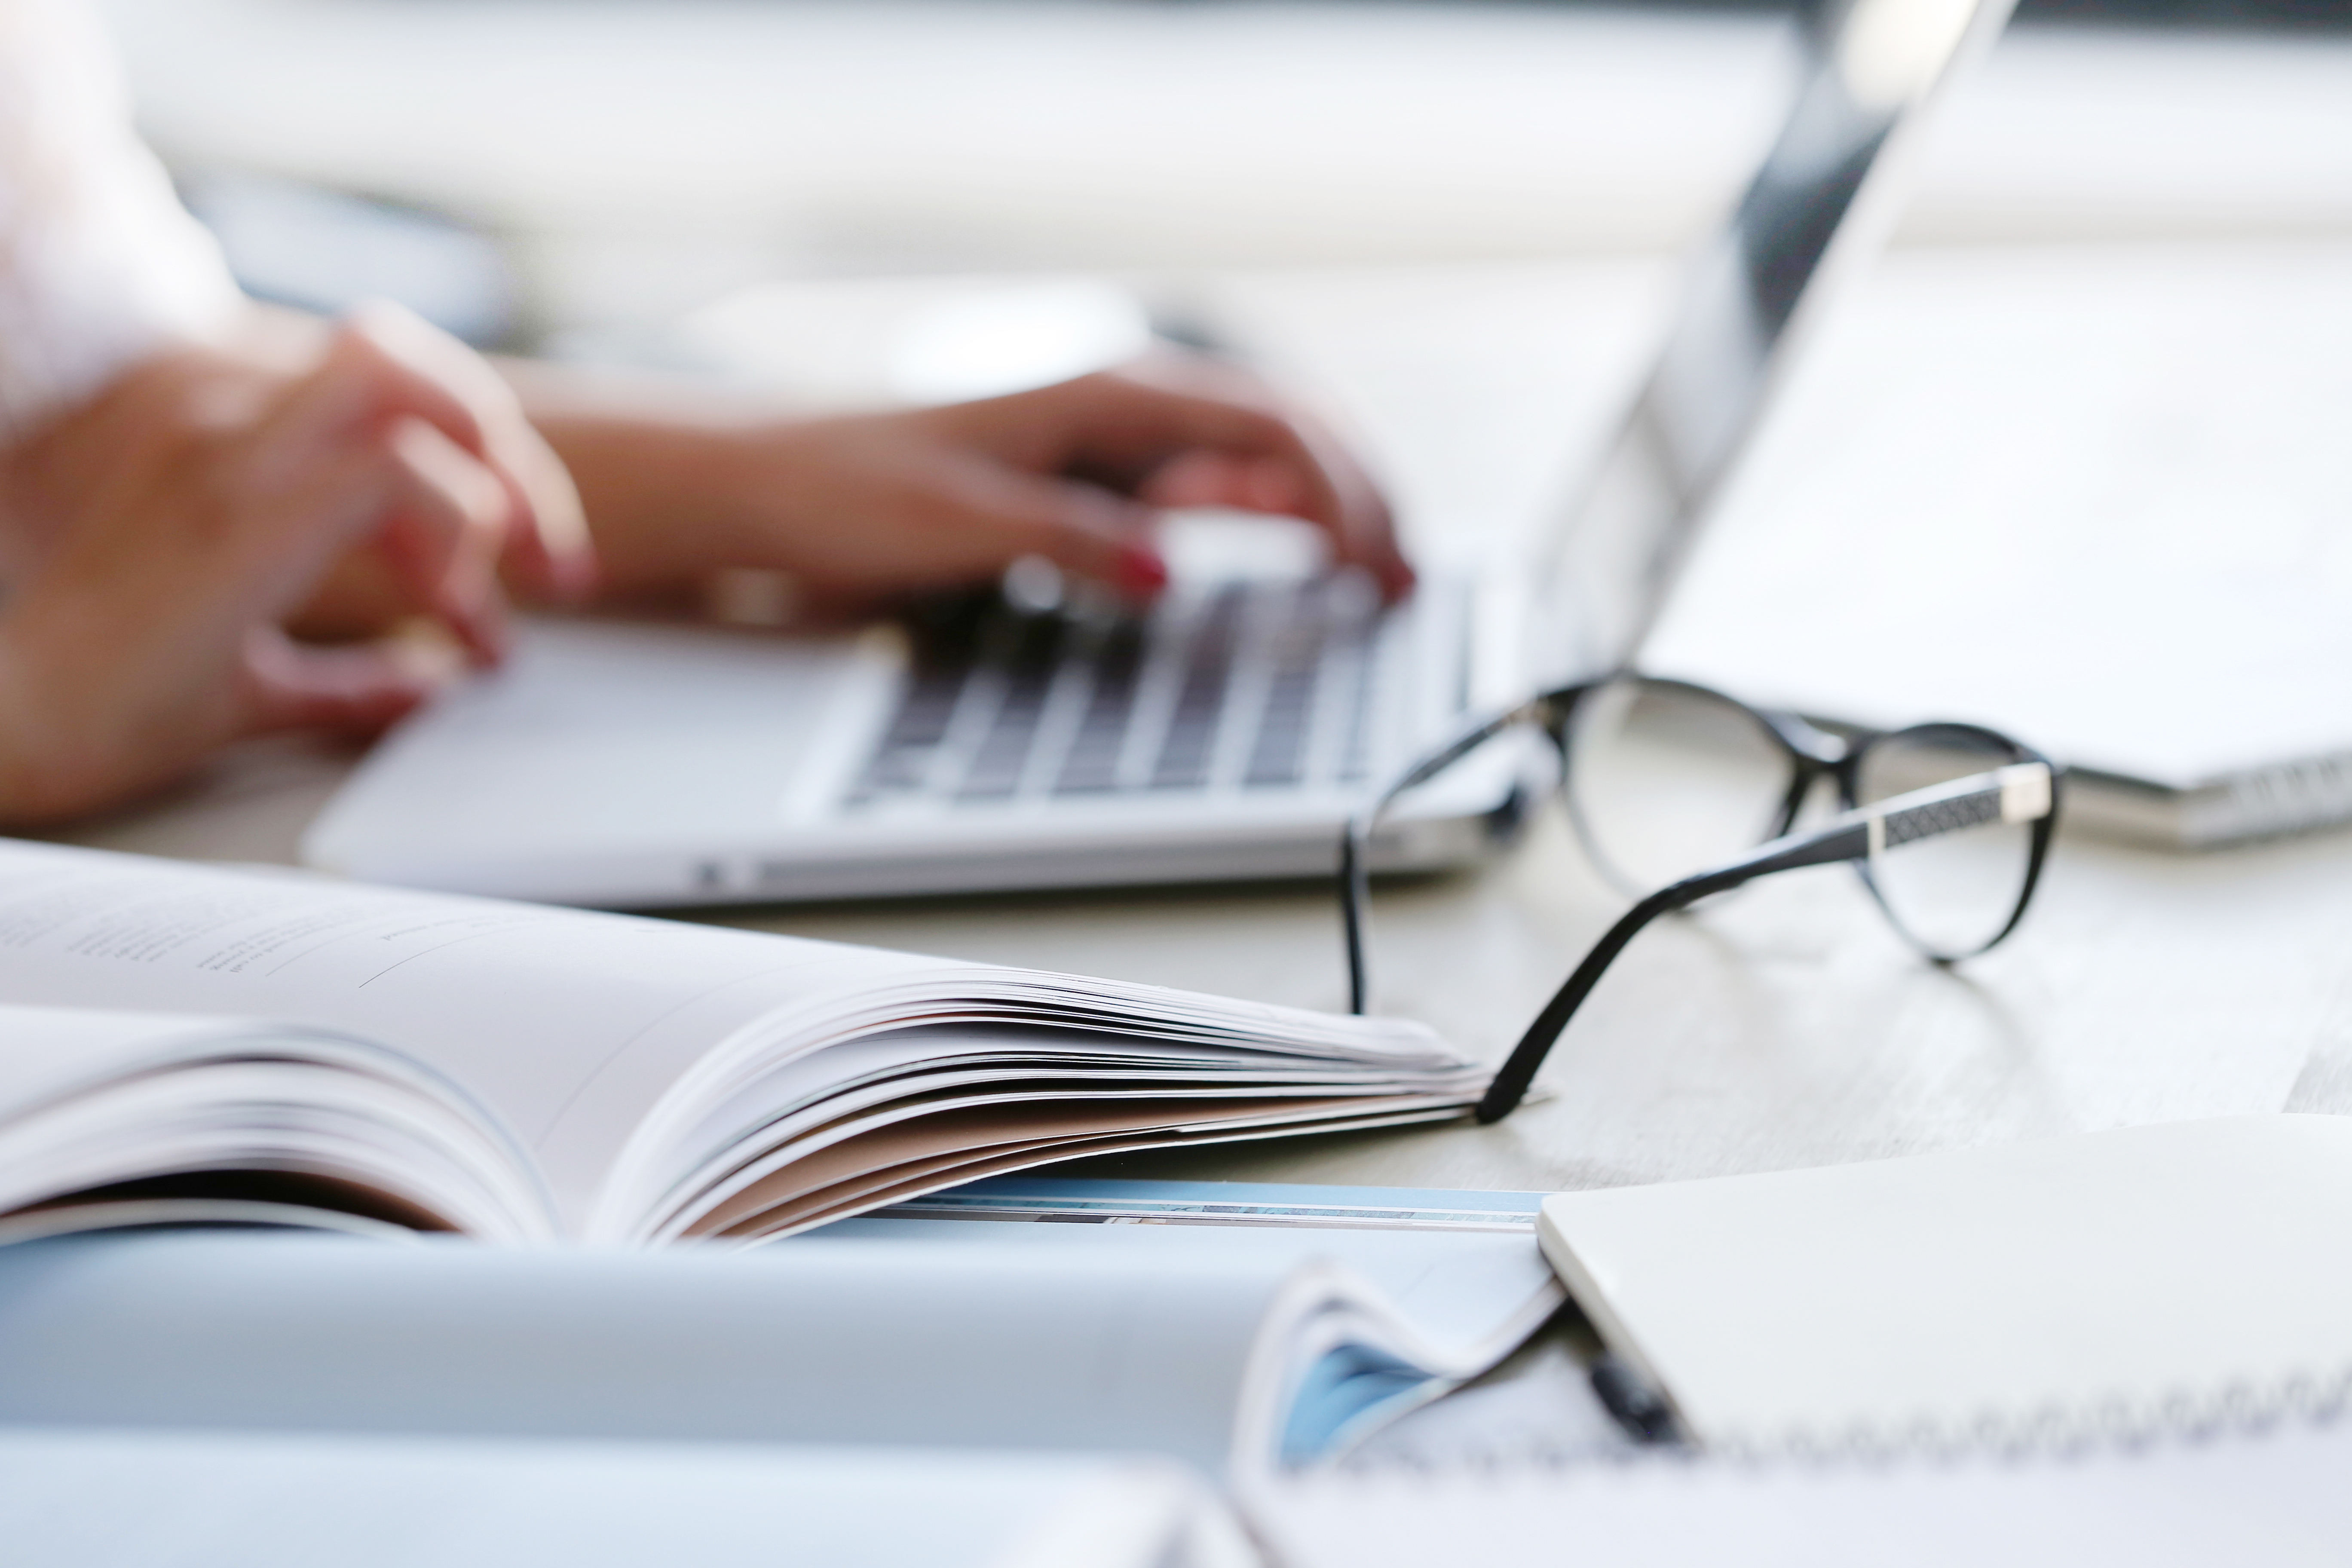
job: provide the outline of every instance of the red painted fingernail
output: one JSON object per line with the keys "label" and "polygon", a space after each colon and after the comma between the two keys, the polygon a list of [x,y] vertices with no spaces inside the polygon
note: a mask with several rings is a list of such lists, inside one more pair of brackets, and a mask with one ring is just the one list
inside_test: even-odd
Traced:
{"label": "red painted fingernail", "polygon": [[1155,552],[1142,546],[1131,545],[1123,548],[1118,558],[1119,585],[1129,591],[1145,595],[1155,594],[1167,585],[1169,575],[1167,566]]}

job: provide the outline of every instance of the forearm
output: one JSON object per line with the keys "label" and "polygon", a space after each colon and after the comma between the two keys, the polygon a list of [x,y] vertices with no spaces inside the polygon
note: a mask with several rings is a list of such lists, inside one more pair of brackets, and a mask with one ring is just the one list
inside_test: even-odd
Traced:
{"label": "forearm", "polygon": [[[59,642],[60,626],[69,631],[75,603],[54,592],[27,595],[19,585],[0,616],[0,829],[12,832],[42,827],[107,803],[110,792],[89,789],[85,778],[105,774],[101,760],[91,757],[87,739],[55,720],[60,702],[70,711],[83,695],[68,689],[92,670],[91,650]],[[100,605],[94,624],[103,627],[111,606]]]}
{"label": "forearm", "polygon": [[898,598],[990,580],[1020,556],[1035,555],[1122,593],[1148,598],[1167,578],[1150,535],[1159,508],[1223,506],[1297,516],[1327,530],[1339,562],[1370,567],[1392,595],[1411,586],[1376,489],[1337,445],[1281,406],[1270,391],[1223,368],[1174,358],[962,405],[795,418],[756,396],[656,377],[605,377],[555,366],[503,366],[530,418],[571,469],[602,562],[607,595],[626,598],[691,596],[726,568],[785,575],[804,603],[828,613],[856,613]]}
{"label": "forearm", "polygon": [[753,401],[660,378],[601,374],[525,361],[499,361],[498,367],[520,397],[526,415],[568,468],[578,489],[598,559],[600,592],[618,600],[673,599],[698,593],[713,572],[759,554],[738,498],[758,483],[751,471],[761,435],[773,416]]}

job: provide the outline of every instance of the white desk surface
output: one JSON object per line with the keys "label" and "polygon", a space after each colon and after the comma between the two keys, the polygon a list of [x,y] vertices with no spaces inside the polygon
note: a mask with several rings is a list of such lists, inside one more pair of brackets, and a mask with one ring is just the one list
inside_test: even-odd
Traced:
{"label": "white desk surface", "polygon": [[[1829,1163],[2132,1123],[2291,1108],[2352,1113],[2352,830],[2191,857],[2062,837],[2028,923],[2003,949],[1950,973],[1931,968],[1900,945],[1843,868],[1776,879],[1699,917],[1661,922],[1630,949],[1558,1047],[1537,1101],[1506,1122],[1137,1156],[1123,1170],[1234,1178],[1553,1190]],[[1460,474],[1455,498],[1504,519],[1539,498],[1639,346],[1658,295],[1643,268],[1524,269],[1233,283],[1282,350],[1349,408],[1412,503]],[[1327,890],[1292,887],[1073,893],[729,911],[709,917],[759,928],[1330,1006],[1342,996],[1336,921]],[[1483,870],[1391,888],[1380,896],[1377,936],[1382,1006],[1430,1021],[1467,1050],[1498,1055],[1620,907],[1582,865],[1560,822],[1546,817],[1515,856]],[[299,744],[257,747],[165,803],[68,836],[92,845],[222,859],[281,861],[348,762]]]}

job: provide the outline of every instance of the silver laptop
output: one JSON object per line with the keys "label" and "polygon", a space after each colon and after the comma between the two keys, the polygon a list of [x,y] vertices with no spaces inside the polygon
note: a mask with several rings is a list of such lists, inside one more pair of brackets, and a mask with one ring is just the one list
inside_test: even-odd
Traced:
{"label": "silver laptop", "polygon": [[[1806,58],[1794,109],[1728,223],[1700,254],[1686,300],[1618,436],[1531,560],[1499,561],[1476,580],[1427,580],[1408,605],[1386,610],[1353,578],[1266,572],[1181,577],[1149,616],[1089,616],[976,595],[858,636],[817,638],[589,621],[533,623],[508,667],[451,693],[399,728],[368,757],[304,838],[310,864],[366,879],[562,902],[630,907],[1328,875],[1345,815],[1371,788],[1482,704],[1622,667],[1657,616],[1710,500],[1764,412],[1807,322],[1893,214],[1888,163],[1967,55],[1999,31],[2010,0],[1831,0],[1804,29]],[[1377,866],[1425,869],[1472,860],[1508,842],[1539,779],[1530,753],[1504,745],[1418,796],[1374,847]]]}

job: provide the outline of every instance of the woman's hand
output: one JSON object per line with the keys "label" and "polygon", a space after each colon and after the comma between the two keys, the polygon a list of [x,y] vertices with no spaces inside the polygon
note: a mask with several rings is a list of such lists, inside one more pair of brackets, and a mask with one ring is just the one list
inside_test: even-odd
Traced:
{"label": "woman's hand", "polygon": [[1335,562],[1365,567],[1392,597],[1412,584],[1381,495],[1342,447],[1245,374],[1212,363],[1172,356],[1033,391],[940,408],[800,421],[652,417],[642,410],[573,403],[547,381],[531,411],[579,481],[608,583],[622,594],[685,590],[728,566],[781,570],[828,608],[854,608],[925,590],[990,579],[1014,559],[1033,553],[1133,596],[1149,596],[1166,581],[1150,527],[1159,509],[1221,505],[1304,519],[1329,535]]}
{"label": "woman's hand", "polygon": [[297,642],[280,627],[344,559],[375,557],[404,612],[438,622],[473,662],[494,660],[502,644],[501,560],[552,594],[580,592],[591,569],[576,500],[563,474],[488,367],[403,311],[367,310],[311,344],[300,369],[285,369],[273,355],[192,349],[152,359],[5,459],[10,589],[0,612],[0,821],[17,826],[60,819],[121,802],[171,781],[232,738],[290,727],[373,731],[415,705],[450,667],[446,652],[396,639],[327,648]]}

